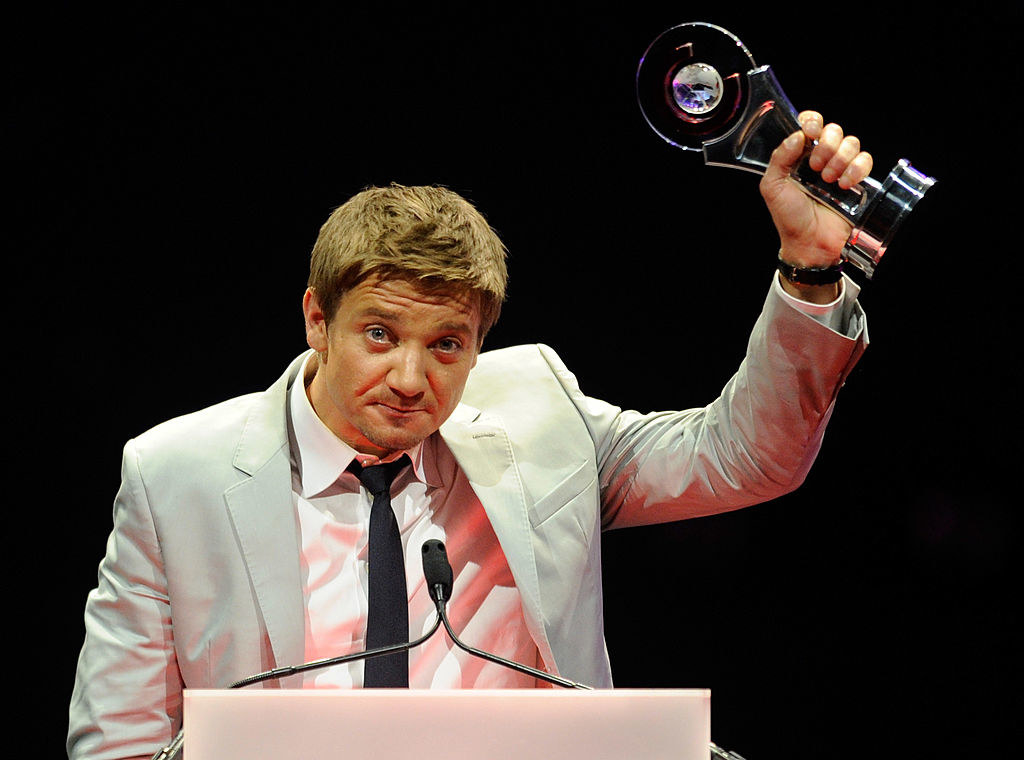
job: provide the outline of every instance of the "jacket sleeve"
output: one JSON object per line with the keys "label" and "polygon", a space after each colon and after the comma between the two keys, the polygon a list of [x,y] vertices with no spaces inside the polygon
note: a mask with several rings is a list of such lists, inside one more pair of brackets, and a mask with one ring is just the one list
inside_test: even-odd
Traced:
{"label": "jacket sleeve", "polygon": [[114,503],[114,526],[98,571],[98,584],[88,597],[85,612],[85,640],[79,659],[69,714],[68,755],[71,759],[107,760],[150,756],[170,741],[180,724],[182,685],[174,650],[170,605],[160,548],[133,442],[126,444],[122,462],[122,484]]}
{"label": "jacket sleeve", "polygon": [[665,522],[726,511],[774,499],[797,488],[804,480],[818,452],[839,391],[867,344],[866,320],[856,300],[856,287],[846,287],[848,334],[838,333],[787,303],[772,287],[749,339],[745,358],[718,398],[706,407],[647,414],[627,411],[584,396],[567,370],[551,354],[550,363],[590,430],[596,449],[601,492],[602,525],[606,529]]}

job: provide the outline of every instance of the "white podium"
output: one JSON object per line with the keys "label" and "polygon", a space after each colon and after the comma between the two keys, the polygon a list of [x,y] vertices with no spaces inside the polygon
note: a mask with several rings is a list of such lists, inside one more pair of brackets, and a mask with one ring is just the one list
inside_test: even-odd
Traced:
{"label": "white podium", "polygon": [[184,694],[184,760],[352,760],[369,757],[375,760],[443,758],[447,760],[527,760],[553,758],[561,760],[708,760],[710,752],[710,691],[705,689],[616,689],[588,691],[552,689],[439,691],[386,689],[326,690],[186,690]]}

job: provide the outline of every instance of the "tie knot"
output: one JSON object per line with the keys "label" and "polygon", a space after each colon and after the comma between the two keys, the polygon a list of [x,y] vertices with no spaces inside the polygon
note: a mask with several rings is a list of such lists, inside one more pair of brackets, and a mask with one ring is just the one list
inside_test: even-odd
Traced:
{"label": "tie knot", "polygon": [[404,455],[391,462],[363,467],[354,459],[349,469],[359,478],[361,483],[372,495],[376,496],[389,491],[393,481],[400,471],[410,463],[408,456]]}

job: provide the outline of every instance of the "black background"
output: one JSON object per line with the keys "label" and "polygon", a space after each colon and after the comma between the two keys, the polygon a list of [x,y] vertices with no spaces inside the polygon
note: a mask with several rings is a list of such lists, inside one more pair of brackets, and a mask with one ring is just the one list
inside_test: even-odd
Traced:
{"label": "black background", "polygon": [[28,726],[40,755],[60,754],[82,627],[81,610],[104,548],[123,441],[168,417],[269,385],[304,345],[300,305],[309,251],[321,222],[336,205],[369,183],[443,183],[475,201],[510,247],[511,297],[487,347],[542,341],[556,348],[590,394],[642,411],[702,405],[714,397],[734,369],[769,283],[777,241],[752,174],[711,167],[660,140],[642,119],[633,91],[636,66],[647,45],[666,28],[695,19],[720,24],[740,37],[760,64],[770,64],[793,103],[839,121],[875,155],[878,179],[903,156],[939,182],[904,225],[863,298],[873,344],[846,385],[816,466],[802,490],[764,506],[676,525],[614,532],[604,537],[608,638],[619,687],[711,687],[714,740],[755,760],[789,757],[955,757],[1014,751],[1010,705],[1017,532],[1012,486],[1017,475],[1019,247],[1017,193],[1020,5],[923,6],[888,3],[741,11],[640,1],[598,8],[586,3],[298,8],[283,4],[80,6],[47,4],[6,16],[3,172],[8,188],[8,399],[13,411],[14,481],[26,485],[10,504],[7,657],[17,659],[14,692],[32,694]]}

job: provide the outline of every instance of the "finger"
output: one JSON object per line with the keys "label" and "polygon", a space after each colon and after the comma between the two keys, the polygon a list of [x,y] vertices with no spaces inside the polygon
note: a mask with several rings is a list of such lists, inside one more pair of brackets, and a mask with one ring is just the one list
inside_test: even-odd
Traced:
{"label": "finger", "polygon": [[809,164],[812,170],[821,172],[837,152],[844,136],[842,129],[839,125],[831,123],[822,127],[815,146],[812,151],[809,158]]}
{"label": "finger", "polygon": [[818,112],[810,110],[801,112],[798,116],[798,121],[807,137],[811,140],[817,140],[820,134],[824,123],[822,115]]}
{"label": "finger", "polygon": [[873,158],[870,153],[862,151],[853,158],[837,181],[838,185],[843,189],[847,189],[861,182],[870,175],[871,170],[873,167]]}
{"label": "finger", "polygon": [[827,182],[832,182],[838,179],[845,171],[850,162],[860,153],[860,141],[856,136],[846,135],[842,139],[835,153],[821,171],[822,179]]}

